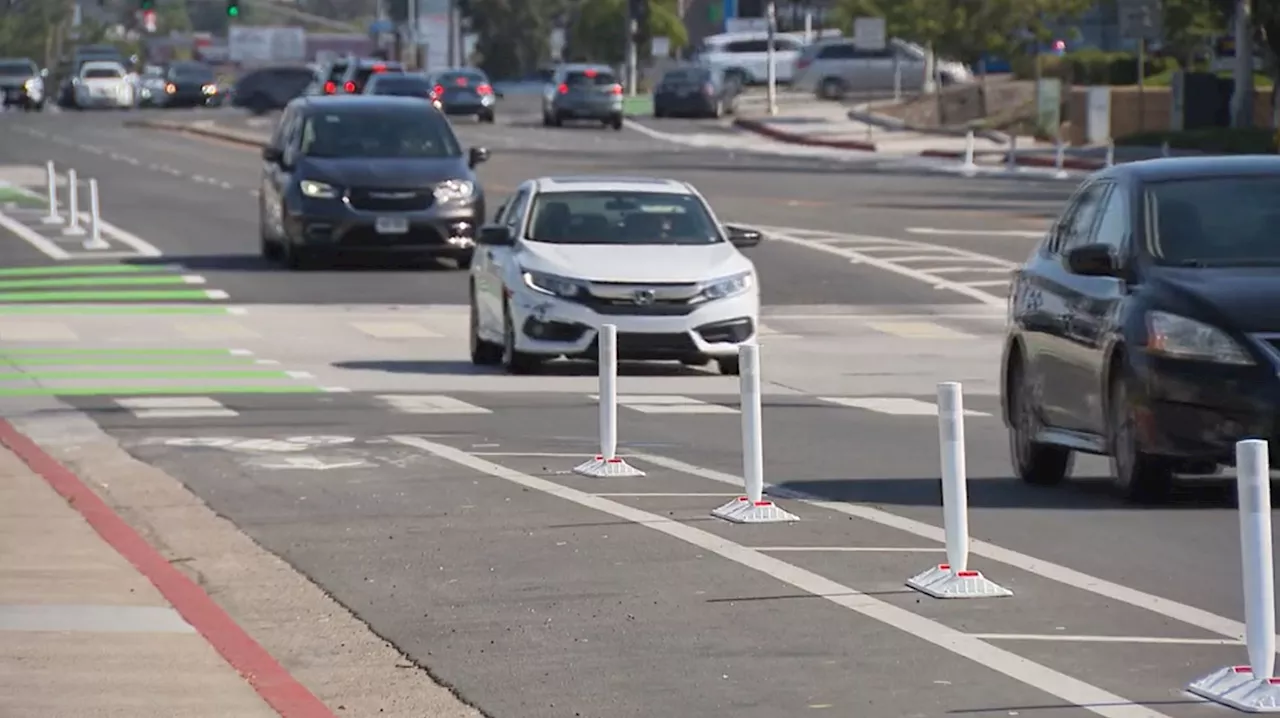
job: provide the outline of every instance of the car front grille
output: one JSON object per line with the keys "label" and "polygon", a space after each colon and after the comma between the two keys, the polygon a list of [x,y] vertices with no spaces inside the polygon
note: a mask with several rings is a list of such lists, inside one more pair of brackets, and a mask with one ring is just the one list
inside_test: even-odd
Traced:
{"label": "car front grille", "polygon": [[426,189],[393,189],[371,188],[353,188],[347,191],[347,202],[354,209],[364,211],[419,211],[428,209],[432,206],[434,199],[433,191]]}
{"label": "car front grille", "polygon": [[409,246],[438,247],[446,244],[445,238],[431,225],[411,225],[407,233],[399,235],[385,235],[377,233],[373,227],[354,227],[343,234],[338,242],[339,246],[354,249],[367,248],[371,249]]}

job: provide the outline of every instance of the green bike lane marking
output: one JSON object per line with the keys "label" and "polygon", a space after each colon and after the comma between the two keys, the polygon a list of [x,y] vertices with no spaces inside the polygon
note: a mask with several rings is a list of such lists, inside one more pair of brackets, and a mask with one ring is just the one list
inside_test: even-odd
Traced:
{"label": "green bike lane marking", "polygon": [[63,304],[8,304],[0,303],[0,315],[38,314],[47,315],[53,314],[60,315],[222,315],[243,313],[236,307],[213,305],[151,305],[141,304],[101,305],[67,303]]}
{"label": "green bike lane marking", "polygon": [[61,291],[32,291],[0,292],[0,302],[70,302],[101,301],[105,302],[120,301],[181,301],[225,299],[225,293],[215,290],[133,290],[111,291],[83,291],[79,290]]}
{"label": "green bike lane marking", "polygon": [[142,379],[290,379],[297,378],[286,371],[238,369],[219,370],[213,369],[178,371],[157,371],[95,370],[88,369],[71,371],[59,370],[40,370],[25,372],[0,372],[0,381],[37,380],[91,380]]}
{"label": "green bike lane marking", "polygon": [[140,386],[72,387],[26,387],[0,388],[0,397],[75,396],[122,396],[177,395],[199,396],[241,394],[310,394],[329,393],[326,389],[318,386],[306,385],[188,385],[184,386]]}
{"label": "green bike lane marking", "polygon": [[0,268],[0,277],[20,277],[54,275],[126,274],[168,272],[175,271],[163,265],[97,264],[86,264],[82,265],[56,265],[28,267]]}
{"label": "green bike lane marking", "polygon": [[248,356],[248,351],[224,349],[184,348],[78,348],[56,347],[21,347],[19,348],[0,349],[0,356],[65,355],[88,356],[96,355],[111,356],[143,355],[178,356]]}
{"label": "green bike lane marking", "polygon": [[47,278],[13,279],[0,279],[0,291],[5,290],[68,287],[119,286],[178,285],[200,284],[187,276],[170,274],[168,275],[142,276],[78,276]]}
{"label": "green bike lane marking", "polygon": [[151,356],[147,355],[127,356],[94,356],[34,357],[6,356],[0,353],[0,362],[7,362],[21,367],[38,366],[208,366],[253,365],[257,360],[252,357],[242,356]]}
{"label": "green bike lane marking", "polygon": [[0,185],[0,203],[13,203],[20,206],[36,208],[38,207],[47,206],[47,200],[43,200],[31,193],[10,185]]}

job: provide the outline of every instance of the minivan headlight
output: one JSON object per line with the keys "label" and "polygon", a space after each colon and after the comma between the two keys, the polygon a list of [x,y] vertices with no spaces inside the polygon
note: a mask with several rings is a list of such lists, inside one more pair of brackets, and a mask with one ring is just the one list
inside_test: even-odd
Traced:
{"label": "minivan headlight", "polygon": [[698,297],[704,300],[715,300],[734,296],[750,290],[754,285],[754,277],[752,272],[745,272],[705,283]]}
{"label": "minivan headlight", "polygon": [[337,195],[337,190],[333,186],[326,183],[310,180],[303,180],[299,182],[300,190],[304,196],[311,198],[335,198]]}
{"label": "minivan headlight", "polygon": [[1254,361],[1243,348],[1222,330],[1202,322],[1168,312],[1152,311],[1147,314],[1148,335],[1146,348],[1153,353],[1173,358],[1196,360],[1235,365],[1253,365]]}
{"label": "minivan headlight", "polygon": [[439,183],[434,190],[434,196],[437,203],[463,202],[472,198],[475,192],[475,186],[473,182],[455,179]]}
{"label": "minivan headlight", "polygon": [[522,275],[525,284],[535,291],[565,298],[577,297],[584,292],[584,287],[581,282],[561,276],[540,272],[525,270]]}

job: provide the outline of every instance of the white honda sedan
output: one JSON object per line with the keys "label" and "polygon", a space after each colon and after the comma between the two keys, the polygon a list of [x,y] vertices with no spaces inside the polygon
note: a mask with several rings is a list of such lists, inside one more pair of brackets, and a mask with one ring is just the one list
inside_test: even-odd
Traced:
{"label": "white honda sedan", "polygon": [[560,357],[593,360],[598,357],[597,336],[602,324],[616,324],[619,360],[667,360],[697,367],[715,361],[723,374],[738,374],[738,346],[753,339],[758,329],[759,298],[755,266],[739,249],[759,244],[761,233],[745,228],[721,225],[703,197],[689,184],[673,180],[583,176],[532,179],[522,184],[497,212],[492,224],[482,227],[470,273],[470,349],[474,364],[501,364],[509,373],[533,373],[546,361]]}
{"label": "white honda sedan", "polygon": [[112,61],[90,61],[84,63],[74,83],[75,92],[74,96],[76,109],[110,108],[115,109],[129,109],[135,105],[133,87],[128,77],[128,72],[122,64]]}

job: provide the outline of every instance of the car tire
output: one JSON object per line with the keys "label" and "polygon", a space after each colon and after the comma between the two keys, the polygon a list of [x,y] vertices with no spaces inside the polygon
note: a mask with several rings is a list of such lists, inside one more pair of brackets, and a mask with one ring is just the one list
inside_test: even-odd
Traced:
{"label": "car tire", "polygon": [[653,111],[653,117],[657,119],[663,118],[667,116],[663,108],[659,105],[655,104]]}
{"label": "car tire", "polygon": [[1107,397],[1107,439],[1110,450],[1113,481],[1116,487],[1125,499],[1132,502],[1149,504],[1166,502],[1172,491],[1174,478],[1172,462],[1165,458],[1145,453],[1141,450],[1136,431],[1136,420],[1130,399],[1126,372],[1122,369],[1112,377]]}
{"label": "car tire", "polygon": [[845,94],[845,85],[843,81],[837,78],[831,77],[823,79],[819,87],[819,97],[823,99],[832,100],[840,100]]}
{"label": "car tire", "polygon": [[478,366],[492,366],[501,363],[503,358],[503,350],[502,346],[481,339],[479,335],[479,320],[474,291],[473,289],[470,297],[469,324],[469,333],[470,355],[472,364]]}
{"label": "car tire", "polygon": [[478,122],[486,124],[493,124],[495,121],[495,117],[494,113],[490,112],[485,112],[487,113],[482,113],[477,116]]}
{"label": "car tire", "polygon": [[281,243],[271,237],[260,211],[260,249],[262,257],[269,261],[279,261],[283,253],[283,249]]}
{"label": "car tire", "polygon": [[472,265],[474,255],[473,251],[468,253],[457,255],[454,259],[457,269],[462,270],[469,270]]}
{"label": "car tire", "polygon": [[1035,437],[1041,427],[1036,408],[1034,387],[1026,373],[1020,358],[1015,358],[1009,368],[1006,401],[1009,419],[1010,454],[1015,474],[1025,483],[1041,486],[1060,484],[1069,474],[1074,461],[1074,452],[1063,447],[1036,442]]}
{"label": "car tire", "polygon": [[735,356],[733,357],[725,357],[716,359],[716,361],[720,374],[728,376],[736,376],[740,375],[740,358]]}
{"label": "car tire", "polygon": [[624,119],[621,115],[617,115],[608,121],[608,125],[612,127],[616,131],[622,131],[624,124]]}
{"label": "car tire", "polygon": [[551,117],[551,125],[554,127],[562,127],[563,123],[563,117],[558,113],[554,113]]}
{"label": "car tire", "polygon": [[503,319],[504,331],[504,341],[501,351],[500,361],[506,373],[516,375],[536,374],[542,362],[534,355],[521,352],[515,349],[515,329],[511,316],[509,305],[504,305]]}

